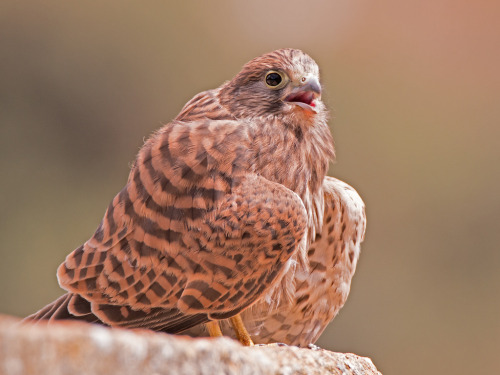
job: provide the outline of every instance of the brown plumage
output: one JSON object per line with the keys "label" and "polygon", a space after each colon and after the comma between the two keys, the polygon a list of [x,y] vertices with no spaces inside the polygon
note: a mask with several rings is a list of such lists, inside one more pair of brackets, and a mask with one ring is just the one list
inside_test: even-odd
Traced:
{"label": "brown plumage", "polygon": [[[321,232],[317,233],[314,241],[309,246],[307,252],[309,267],[299,269],[288,275],[293,277],[294,288],[291,299],[277,299],[276,294],[271,291],[250,308],[241,313],[243,320],[254,342],[265,344],[277,342],[301,346],[315,343],[328,324],[337,314],[344,304],[349,293],[351,281],[355,271],[366,226],[366,220],[363,201],[354,189],[340,180],[326,176],[323,185],[325,208]],[[207,330],[201,326],[196,326],[182,333],[194,336],[207,336]],[[229,325],[223,322],[222,331],[226,335],[235,336]]]}
{"label": "brown plumage", "polygon": [[307,246],[318,236],[324,233],[323,217],[325,208],[325,177],[329,162],[334,156],[333,141],[326,122],[327,113],[320,99],[319,71],[315,62],[300,50],[282,49],[256,58],[244,66],[240,73],[219,88],[200,93],[188,102],[176,118],[151,136],[139,152],[126,185],[114,198],[92,238],[71,253],[58,269],[59,284],[69,292],[27,319],[80,319],[114,326],[141,327],[175,333],[210,321],[230,318],[251,307],[250,311],[266,311],[266,298],[273,297],[272,308],[296,298],[299,289],[296,278],[307,273]]}

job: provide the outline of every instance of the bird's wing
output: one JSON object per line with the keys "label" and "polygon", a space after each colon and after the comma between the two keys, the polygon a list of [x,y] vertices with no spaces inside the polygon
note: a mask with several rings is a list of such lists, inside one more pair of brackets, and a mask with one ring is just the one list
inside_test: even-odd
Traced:
{"label": "bird's wing", "polygon": [[[307,249],[308,269],[298,269],[293,276],[295,280],[294,298],[290,304],[285,299],[274,310],[269,298],[263,299],[242,314],[245,325],[256,342],[260,343],[279,342],[303,346],[316,341],[327,325],[335,316],[344,304],[349,292],[351,280],[355,270],[360,251],[360,245],[363,240],[366,226],[365,206],[359,194],[349,185],[335,178],[326,176],[323,183],[324,205],[323,226]],[[224,331],[230,334],[231,330]]]}
{"label": "bird's wing", "polygon": [[92,313],[109,325],[139,326],[176,332],[211,319],[220,319],[232,316],[253,303],[282,277],[291,256],[301,248],[305,231],[307,216],[301,199],[289,189],[254,174],[248,160],[248,148],[243,126],[235,121],[213,121],[205,120],[191,123],[175,122],[164,127],[149,140],[140,151],[125,188],[114,198],[94,236],[82,246],[72,252],[58,270],[59,283],[64,288],[91,302]]}

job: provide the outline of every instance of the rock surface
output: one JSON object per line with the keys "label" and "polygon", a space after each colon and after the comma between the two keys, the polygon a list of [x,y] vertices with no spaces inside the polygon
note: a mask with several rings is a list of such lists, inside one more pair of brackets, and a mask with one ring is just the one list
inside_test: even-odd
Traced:
{"label": "rock surface", "polygon": [[0,374],[13,375],[52,374],[50,375],[99,374],[113,375],[144,374],[158,375],[165,374],[193,375],[202,374],[251,374],[280,375],[305,374],[309,375],[338,374],[346,375],[353,374],[380,375],[370,359],[350,354],[336,353],[317,348],[307,349],[284,346],[268,346],[244,347],[230,338],[204,339],[195,339],[141,330],[133,330],[111,329],[95,325],[73,322],[64,322],[48,325],[44,323],[32,324],[21,324],[19,320],[11,317],[0,316]]}

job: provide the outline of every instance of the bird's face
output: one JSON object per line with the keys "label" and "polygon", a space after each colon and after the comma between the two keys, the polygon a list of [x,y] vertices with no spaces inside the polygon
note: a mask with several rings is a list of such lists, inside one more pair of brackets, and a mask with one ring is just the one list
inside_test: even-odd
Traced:
{"label": "bird's face", "polygon": [[299,69],[292,71],[291,70],[270,70],[265,72],[263,80],[267,89],[261,90],[268,101],[276,105],[281,112],[296,111],[302,111],[313,114],[318,112],[318,104],[321,99],[321,87],[318,75],[305,69]]}
{"label": "bird's face", "polygon": [[269,116],[292,115],[296,117],[313,119],[316,115],[324,111],[324,106],[321,100],[321,85],[319,79],[319,69],[314,60],[300,50],[282,49],[256,58],[246,64],[238,75],[224,86],[221,92],[221,102],[231,107],[231,111],[237,117]]}

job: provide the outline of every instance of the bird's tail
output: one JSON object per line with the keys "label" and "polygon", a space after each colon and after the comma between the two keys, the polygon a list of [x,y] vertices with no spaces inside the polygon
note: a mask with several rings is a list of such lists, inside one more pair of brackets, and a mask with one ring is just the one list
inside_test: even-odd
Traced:
{"label": "bird's tail", "polygon": [[[196,325],[205,323],[209,321],[208,314],[202,313],[186,315],[181,312],[176,308],[171,309],[160,307],[148,309],[148,311],[138,310],[133,310],[130,306],[106,304],[96,304],[92,307],[91,303],[79,295],[74,293],[66,293],[37,312],[25,318],[22,322],[29,322],[34,323],[43,321],[50,322],[57,320],[75,320],[112,326],[117,326],[133,328],[147,328],[156,331],[163,331],[169,333],[178,333],[183,331]],[[92,311],[93,307],[96,311],[97,315]]]}
{"label": "bird's tail", "polygon": [[82,320],[88,322],[98,322],[99,320],[92,312],[90,303],[86,300],[78,295],[71,293],[66,293],[51,303],[41,309],[37,312],[25,318],[23,321],[33,321],[46,320],[50,321],[57,320]]}

